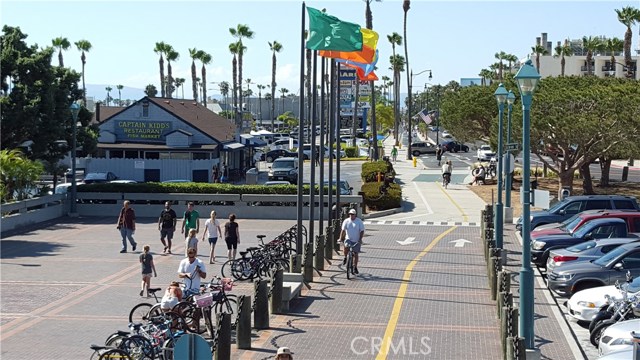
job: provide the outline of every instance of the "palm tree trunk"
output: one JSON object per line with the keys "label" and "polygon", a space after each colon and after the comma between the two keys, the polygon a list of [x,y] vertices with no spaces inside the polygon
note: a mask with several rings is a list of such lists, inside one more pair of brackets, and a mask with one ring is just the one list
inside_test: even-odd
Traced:
{"label": "palm tree trunk", "polygon": [[[59,67],[64,67],[63,57],[62,53],[62,49],[60,49],[59,52],[58,57],[59,63]],[[54,188],[55,190],[55,187]]]}
{"label": "palm tree trunk", "polygon": [[168,62],[167,67],[167,75],[168,73],[167,83],[166,85],[167,89],[166,93],[168,98],[172,98],[173,88],[172,67],[170,62]]}
{"label": "palm tree trunk", "polygon": [[193,100],[197,102],[198,97],[197,82],[196,77],[197,79],[195,60],[193,60],[192,63],[191,68],[192,82],[192,86]]}
{"label": "palm tree trunk", "polygon": [[86,57],[84,51],[83,51],[81,55],[82,67],[82,74],[83,92],[83,96],[84,106],[87,106],[86,94],[85,77],[85,71]]}
{"label": "palm tree trunk", "polygon": [[206,70],[204,65],[203,63],[201,71],[202,77],[202,91],[203,105],[205,108],[207,104],[206,87],[207,89],[206,74]]}
{"label": "palm tree trunk", "polygon": [[563,76],[564,78],[565,72],[565,65],[566,63],[564,55],[563,55],[561,59],[561,76]]}
{"label": "palm tree trunk", "polygon": [[161,95],[164,99],[165,95],[165,84],[164,65],[164,60],[162,55],[160,55],[159,65],[160,69],[160,81]]}
{"label": "palm tree trunk", "polygon": [[625,34],[624,47],[624,51],[625,63],[627,67],[626,77],[629,78],[633,78],[632,63],[631,49],[632,37],[632,31],[630,27],[627,27]]}
{"label": "palm tree trunk", "polygon": [[275,120],[274,116],[275,112],[275,102],[276,96],[275,98],[276,78],[276,63],[277,59],[276,58],[275,51],[273,51],[272,58],[272,70],[271,93],[271,107],[270,105],[271,111],[270,115],[271,119],[271,131],[274,131],[275,125]]}
{"label": "palm tree trunk", "polygon": [[238,84],[239,88],[238,95],[238,104],[241,108],[239,110],[241,114],[243,109],[242,102],[242,81],[243,59],[243,52],[242,45],[240,42],[240,47],[238,57]]}

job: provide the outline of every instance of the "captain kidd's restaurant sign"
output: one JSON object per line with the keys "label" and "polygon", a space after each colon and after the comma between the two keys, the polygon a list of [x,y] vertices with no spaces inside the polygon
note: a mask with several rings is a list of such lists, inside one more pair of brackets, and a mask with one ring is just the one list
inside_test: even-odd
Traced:
{"label": "captain kidd's restaurant sign", "polygon": [[116,135],[119,140],[128,141],[142,141],[146,142],[163,141],[168,132],[172,131],[172,123],[168,121],[133,121],[119,120],[121,121],[116,121],[115,130]]}

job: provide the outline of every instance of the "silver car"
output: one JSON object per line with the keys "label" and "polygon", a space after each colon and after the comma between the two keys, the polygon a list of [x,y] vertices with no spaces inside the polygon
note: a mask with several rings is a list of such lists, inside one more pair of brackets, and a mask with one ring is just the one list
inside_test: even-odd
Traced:
{"label": "silver car", "polygon": [[612,239],[590,240],[576,245],[565,248],[551,250],[547,263],[546,271],[551,272],[558,267],[564,264],[574,263],[582,261],[586,261],[596,259],[619,246],[630,242],[639,241],[640,239],[630,238],[614,238]]}

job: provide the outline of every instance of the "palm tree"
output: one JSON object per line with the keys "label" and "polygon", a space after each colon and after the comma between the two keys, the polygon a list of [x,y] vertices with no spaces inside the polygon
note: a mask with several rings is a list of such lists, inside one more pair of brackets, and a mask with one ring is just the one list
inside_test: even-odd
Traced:
{"label": "palm tree", "polygon": [[582,40],[583,42],[583,48],[587,51],[586,58],[587,75],[592,75],[591,71],[592,69],[592,61],[594,52],[596,52],[602,49],[603,44],[600,38],[590,36],[588,37],[584,36]]}
{"label": "palm tree", "polygon": [[625,33],[624,42],[624,54],[625,62],[627,70],[626,76],[629,78],[633,78],[633,72],[632,67],[633,67],[631,54],[632,34],[632,27],[638,22],[640,22],[640,9],[629,6],[619,9],[615,9],[619,21],[628,28]]}
{"label": "palm tree", "polygon": [[[412,99],[411,82],[410,68],[408,58],[407,33],[407,18],[408,12],[410,8],[410,0],[404,0],[403,2],[404,22],[403,20],[404,38],[404,44],[406,67],[407,70],[406,75],[407,79],[408,99],[408,104],[411,104]],[[411,124],[411,120],[412,114],[407,113],[407,119],[409,135],[408,135],[410,140],[412,132]],[[407,159],[411,159],[411,154],[408,154]]]}
{"label": "palm tree", "polygon": [[145,88],[144,93],[149,97],[156,97],[157,95],[157,88],[152,84],[148,84]]}
{"label": "palm tree", "polygon": [[166,85],[167,87],[166,94],[168,98],[172,98],[172,96],[174,89],[171,63],[173,61],[177,61],[179,58],[179,53],[176,51],[169,45],[168,51],[166,55],[167,63],[167,71],[168,81]]}
{"label": "palm tree", "polygon": [[400,102],[399,96],[400,94],[400,72],[403,72],[405,67],[405,60],[403,56],[399,55],[392,55],[390,58],[391,70],[393,70],[394,76],[394,113],[395,117],[394,128],[394,136],[396,140],[396,146],[400,145],[399,144],[399,139],[398,135],[400,112],[399,114]]}
{"label": "palm tree", "polygon": [[192,80],[192,84],[193,98],[197,103],[198,95],[198,91],[196,81],[197,75],[195,62],[198,57],[198,50],[195,48],[188,48],[189,54],[192,59],[191,70]]}
{"label": "palm tree", "polygon": [[[242,38],[252,39],[255,33],[250,29],[248,25],[243,24],[239,24],[234,28],[229,28],[229,31],[232,36],[238,39],[238,45],[239,43],[238,52],[238,56],[237,60],[238,64],[238,83],[241,87],[242,81],[243,59],[244,52],[246,51],[246,47],[243,45]],[[238,104],[242,105],[242,101],[241,90],[239,94]]]}
{"label": "palm tree", "polygon": [[227,105],[227,109],[224,110],[228,111],[228,98],[230,87],[229,83],[227,81],[223,81],[219,83],[218,82],[220,92],[223,97],[224,97],[225,101],[225,105]]}
{"label": "palm tree", "polygon": [[504,60],[508,62],[509,71],[510,73],[514,70],[513,69],[512,65],[518,61],[518,57],[516,55],[512,54],[506,54],[506,57],[505,55]]}
{"label": "palm tree", "polygon": [[383,82],[382,88],[383,90],[383,95],[385,99],[387,99],[388,93],[388,83],[390,79],[388,76],[383,75],[381,78],[381,79]]}
{"label": "palm tree", "polygon": [[207,89],[206,74],[206,70],[205,66],[210,64],[212,60],[212,56],[208,53],[204,51],[201,50],[198,57],[202,64],[201,71],[202,78],[202,82],[203,86],[202,85],[203,104],[206,108],[207,100],[207,95],[206,91]]}
{"label": "palm tree", "polygon": [[565,57],[568,57],[573,55],[573,50],[569,43],[568,38],[564,43],[563,45],[557,45],[554,50],[555,52],[554,57],[560,57],[561,59],[560,63],[561,65],[561,73],[560,77],[565,75],[565,63],[566,65]]}
{"label": "palm tree", "polygon": [[494,57],[498,60],[499,60],[498,74],[498,78],[499,80],[503,80],[503,60],[506,60],[507,55],[508,54],[503,51],[502,51],[498,53],[495,53]]}
{"label": "palm tree", "polygon": [[122,106],[121,91],[124,87],[124,86],[119,84],[119,85],[116,86],[117,90],[118,90],[119,96],[118,100],[119,106]]}
{"label": "palm tree", "polygon": [[107,95],[106,100],[107,106],[110,106],[110,99],[111,101],[110,91],[112,91],[112,87],[108,86],[104,89],[107,91]]}
{"label": "palm tree", "polygon": [[543,55],[549,55],[548,51],[545,46],[541,45],[536,45],[531,48],[533,53],[536,55],[536,68],[539,74],[540,70],[540,56]]}
{"label": "palm tree", "polygon": [[237,76],[238,66],[237,57],[240,50],[239,50],[243,45],[239,42],[236,42],[229,44],[229,51],[233,54],[232,65],[232,99],[234,111],[234,116],[236,124],[237,129],[239,129],[241,124],[239,123],[238,116],[238,87]]}
{"label": "palm tree", "polygon": [[[282,44],[276,41],[268,42],[270,49],[272,52],[272,78],[270,88],[271,86],[271,98],[275,100],[276,85],[277,87],[276,78],[276,53],[279,53],[282,49]],[[273,115],[275,114],[275,103],[273,100],[271,103],[271,110],[270,114],[271,118],[271,123],[272,131],[274,128],[274,119]]]}
{"label": "palm tree", "polygon": [[55,48],[59,51],[58,56],[59,63],[59,67],[64,67],[63,57],[62,52],[64,50],[68,50],[71,45],[67,38],[63,37],[58,37],[52,40],[52,46]]}
{"label": "palm tree", "polygon": [[[392,81],[388,81],[387,85],[389,92],[388,90],[388,94],[389,98],[388,101],[391,102],[391,98],[395,92],[395,83]],[[391,67],[390,69],[392,69]],[[395,76],[394,77],[395,79]]]}
{"label": "palm tree", "polygon": [[491,70],[487,69],[482,69],[479,74],[481,78],[481,85],[483,86],[490,85],[492,79],[494,78],[495,74],[496,73]]}
{"label": "palm tree", "polygon": [[179,88],[181,88],[182,92],[182,94],[181,98],[184,99],[184,84],[186,81],[186,79],[184,78],[175,78],[175,82],[176,90]]}
{"label": "palm tree", "polygon": [[272,120],[272,124],[271,131],[275,130],[274,129],[274,123],[272,110],[272,106],[271,106],[274,102],[273,103],[273,98],[271,94],[271,93],[266,92],[264,98],[266,102],[267,100],[268,106],[268,108],[270,112],[269,116]]}
{"label": "palm tree", "polygon": [[395,49],[396,45],[401,47],[402,43],[402,39],[403,40],[402,36],[395,32],[394,31],[391,35],[387,35],[387,40],[391,43],[392,47],[392,54],[394,58],[396,54]]}
{"label": "palm tree", "polygon": [[281,109],[280,113],[283,114],[284,112],[284,101],[287,93],[289,93],[289,90],[285,88],[282,88],[279,90],[282,95],[281,99]]}
{"label": "palm tree", "polygon": [[164,64],[164,60],[163,55],[166,55],[167,51],[167,44],[163,42],[157,42],[155,45],[154,51],[155,53],[160,55],[159,61],[160,75],[161,85],[160,83],[161,93],[161,97],[165,98],[165,85]]}
{"label": "palm tree", "polygon": [[92,47],[91,43],[87,40],[80,40],[76,42],[75,43],[75,44],[78,50],[81,51],[82,73],[83,95],[83,99],[85,107],[87,103],[86,100],[86,96],[85,75],[86,55],[84,54],[90,51]]}
{"label": "palm tree", "polygon": [[607,39],[603,44],[603,49],[604,49],[611,54],[610,63],[611,63],[609,69],[611,71],[615,74],[616,65],[615,56],[618,53],[622,52],[624,49],[624,41],[618,38],[614,37],[615,38]]}
{"label": "palm tree", "polygon": [[261,123],[263,118],[262,115],[262,100],[261,91],[266,88],[266,86],[261,84],[258,84],[257,87],[259,91],[259,107],[258,112],[260,119]]}

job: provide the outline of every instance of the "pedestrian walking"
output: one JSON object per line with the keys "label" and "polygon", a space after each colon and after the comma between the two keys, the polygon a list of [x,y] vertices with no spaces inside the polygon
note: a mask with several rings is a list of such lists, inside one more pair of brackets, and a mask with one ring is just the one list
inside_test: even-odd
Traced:
{"label": "pedestrian walking", "polygon": [[230,260],[235,258],[237,249],[237,245],[240,243],[239,228],[238,223],[234,221],[236,220],[236,215],[232,213],[229,216],[229,221],[224,224],[224,231],[225,241],[227,245],[228,253],[228,259]]}
{"label": "pedestrian walking", "polygon": [[181,233],[187,235],[190,229],[195,229],[197,234],[199,231],[199,215],[198,211],[194,209],[194,203],[190,202],[187,207],[187,210],[184,212],[182,225],[181,228]]}
{"label": "pedestrian walking", "polygon": [[133,236],[135,232],[135,214],[134,210],[130,206],[130,200],[124,200],[123,207],[120,212],[117,223],[117,229],[119,230],[122,237],[122,247],[120,253],[127,253],[127,238],[130,243],[132,247],[132,251],[135,251],[137,244],[134,239]]}
{"label": "pedestrian walking", "polygon": [[163,254],[171,254],[172,242],[173,234],[174,234],[177,222],[177,216],[175,212],[171,207],[171,202],[167,201],[164,208],[161,213],[158,220],[158,229],[160,232],[160,240],[164,247]]}
{"label": "pedestrian walking", "polygon": [[437,145],[436,154],[436,158],[438,162],[438,166],[441,166],[441,161],[443,153],[444,152],[441,146],[439,145]]}
{"label": "pedestrian walking", "polygon": [[192,248],[196,250],[196,255],[197,253],[198,248],[197,250],[198,243],[197,234],[195,229],[189,229],[188,235],[186,239],[185,240],[185,256],[187,256],[188,252],[189,249]]}
{"label": "pedestrian walking", "polygon": [[210,246],[210,250],[209,261],[210,265],[215,263],[215,247],[219,236],[222,237],[222,233],[219,221],[216,218],[216,213],[214,209],[210,214],[210,218],[206,220],[205,225],[205,229],[202,236],[202,242],[208,235],[208,239]]}
{"label": "pedestrian walking", "polygon": [[395,164],[397,160],[398,150],[395,145],[394,145],[391,151],[392,159]]}
{"label": "pedestrian walking", "polygon": [[155,278],[157,274],[153,260],[153,257],[150,252],[150,245],[143,245],[143,254],[140,254],[139,260],[141,264],[142,276],[141,290],[139,295],[142,296],[145,292],[147,297],[149,297],[149,292],[150,286],[151,276],[152,272]]}

